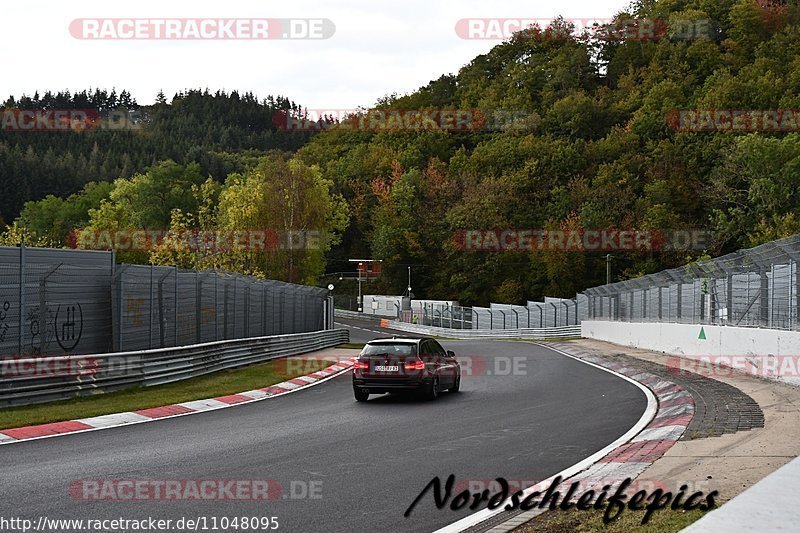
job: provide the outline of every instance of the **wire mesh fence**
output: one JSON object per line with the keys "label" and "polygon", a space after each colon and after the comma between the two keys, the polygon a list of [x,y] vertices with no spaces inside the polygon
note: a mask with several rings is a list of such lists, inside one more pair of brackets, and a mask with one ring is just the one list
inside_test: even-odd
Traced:
{"label": "wire mesh fence", "polygon": [[116,329],[115,351],[170,347],[213,341],[315,331],[325,329],[325,308],[326,290],[234,274],[209,271],[186,271],[171,267],[135,265],[121,265],[117,270],[114,289],[115,303],[121,322]]}
{"label": "wire mesh fence", "polygon": [[620,321],[650,322],[655,321],[761,327],[780,329],[798,329],[797,315],[800,304],[798,300],[798,262],[800,258],[800,234],[748,249],[742,250],[711,260],[698,262],[633,279],[592,288],[584,292],[588,299],[587,318]]}
{"label": "wire mesh fence", "polygon": [[715,259],[698,262],[629,280],[591,288],[571,299],[545,298],[543,303],[528,301],[526,306],[493,303],[488,307],[462,307],[443,304],[423,305],[398,313],[398,319],[404,322],[456,329],[499,329],[544,328],[575,325],[586,319],[645,322],[668,322],[761,327],[779,329],[799,329],[798,314],[800,310],[800,269],[800,234],[742,250]]}
{"label": "wire mesh fence", "polygon": [[22,247],[0,247],[0,356],[83,354],[171,347],[216,341],[322,330],[332,326],[332,309],[327,290],[222,272],[195,272],[169,267],[138,265],[115,265],[113,252],[32,248]]}
{"label": "wire mesh fence", "polygon": [[493,303],[488,307],[465,307],[443,303],[433,303],[416,305],[412,301],[411,310],[398,312],[397,318],[403,322],[428,326],[456,329],[487,330],[517,329],[524,328],[547,328],[580,324],[580,320],[586,317],[588,306],[588,299],[582,294],[573,299],[546,298],[544,302],[527,302],[526,306]]}

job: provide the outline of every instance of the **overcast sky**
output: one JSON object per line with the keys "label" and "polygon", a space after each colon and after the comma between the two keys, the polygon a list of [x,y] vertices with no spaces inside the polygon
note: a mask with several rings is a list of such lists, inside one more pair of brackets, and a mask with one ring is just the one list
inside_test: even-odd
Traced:
{"label": "overcast sky", "polygon": [[[0,78],[0,99],[47,90],[102,88],[128,89],[141,104],[151,104],[160,88],[169,98],[184,87],[252,91],[259,97],[282,94],[310,109],[344,109],[371,105],[384,94],[410,92],[445,73],[454,73],[475,56],[485,52],[500,41],[462,39],[455,32],[456,21],[466,18],[550,18],[560,15],[570,18],[610,17],[628,5],[628,0],[568,0],[552,3],[512,0],[403,0],[385,3],[374,0],[138,0],[131,2],[110,2],[106,0],[41,0],[37,2],[6,2],[3,6],[3,30],[0,34],[0,47],[3,53],[3,74]],[[82,18],[94,19],[111,18],[327,18],[337,27],[332,38],[324,40],[235,40],[213,41],[140,40],[78,40],[70,34],[70,22]]]}

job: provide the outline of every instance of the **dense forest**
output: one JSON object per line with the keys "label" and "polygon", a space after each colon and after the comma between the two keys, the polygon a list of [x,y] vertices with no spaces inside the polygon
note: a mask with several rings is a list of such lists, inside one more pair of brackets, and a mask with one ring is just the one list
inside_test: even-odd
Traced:
{"label": "dense forest", "polygon": [[[713,232],[715,242],[706,250],[675,252],[631,252],[614,254],[614,279],[631,277],[800,232],[800,134],[797,126],[781,131],[679,131],[673,120],[681,110],[775,110],[800,108],[800,10],[795,3],[769,0],[641,0],[616,20],[661,20],[668,30],[657,38],[599,38],[573,32],[568,21],[556,20],[550,28],[525,30],[472,60],[455,74],[444,75],[411,94],[385,96],[373,107],[383,110],[478,110],[485,117],[513,117],[476,130],[428,129],[420,131],[333,126],[322,132],[282,131],[275,113],[303,114],[299,107],[285,99],[256,100],[253,96],[189,91],[140,110],[129,94],[82,93],[8,100],[6,106],[66,105],[138,109],[143,127],[134,130],[36,134],[0,133],[1,210],[5,220],[19,219],[3,238],[60,243],[74,227],[234,227],[280,219],[282,227],[325,228],[325,244],[303,270],[248,256],[210,265],[320,283],[322,273],[347,269],[346,258],[367,256],[384,260],[383,277],[371,291],[402,293],[409,265],[413,265],[416,295],[460,300],[463,304],[517,303],[547,295],[569,297],[582,289],[605,282],[605,254],[552,251],[491,253],[461,251],[454,237],[464,230],[487,228],[561,229],[602,228],[676,229],[699,228]],[[208,261],[162,253],[136,259],[207,267]],[[301,187],[303,201],[286,194]],[[687,24],[704,31],[686,35]]]}
{"label": "dense forest", "polygon": [[298,112],[299,106],[286,98],[269,96],[260,102],[252,93],[211,93],[207,90],[190,90],[175,95],[169,104],[161,92],[153,106],[140,106],[127,90],[119,92],[96,89],[72,94],[68,91],[10,98],[1,106],[5,109],[38,110],[94,110],[102,119],[98,127],[82,132],[38,131],[14,131],[10,128],[0,128],[0,217],[11,222],[19,213],[25,201],[41,199],[47,195],[64,196],[77,192],[90,181],[111,181],[120,177],[129,177],[163,160],[172,160],[180,164],[197,162],[204,174],[222,182],[230,172],[243,170],[239,165],[239,159],[230,155],[274,149],[294,151],[305,143],[310,135],[298,132],[289,134],[276,126],[276,113]]}

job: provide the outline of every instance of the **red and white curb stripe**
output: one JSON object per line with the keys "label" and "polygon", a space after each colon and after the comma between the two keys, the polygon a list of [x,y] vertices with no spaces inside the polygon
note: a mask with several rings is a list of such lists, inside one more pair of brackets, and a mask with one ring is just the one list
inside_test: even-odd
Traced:
{"label": "red and white curb stripe", "polygon": [[[581,462],[539,483],[524,490],[524,498],[536,491],[542,492],[548,488],[555,477],[560,475],[564,480],[557,490],[564,495],[572,483],[580,482],[584,490],[607,485],[618,486],[624,479],[635,478],[673,446],[684,433],[694,414],[694,402],[691,395],[676,384],[660,377],[592,354],[573,346],[559,343],[558,347],[541,345],[565,355],[609,371],[639,386],[648,393],[648,408],[640,421],[625,435],[607,447]],[[434,533],[458,533],[474,527],[504,511],[504,505],[492,511],[485,509],[438,530]],[[503,533],[511,531],[546,511],[536,508],[516,515],[489,530],[493,533]],[[651,406],[654,397],[656,404]]]}
{"label": "red and white curb stripe", "polygon": [[54,423],[0,430],[0,445],[10,444],[27,440],[41,439],[75,433],[93,431],[134,424],[144,423],[162,419],[188,415],[230,407],[241,404],[261,401],[305,389],[331,379],[351,370],[355,358],[346,358],[322,370],[264,388],[209,399],[205,399],[158,407]]}

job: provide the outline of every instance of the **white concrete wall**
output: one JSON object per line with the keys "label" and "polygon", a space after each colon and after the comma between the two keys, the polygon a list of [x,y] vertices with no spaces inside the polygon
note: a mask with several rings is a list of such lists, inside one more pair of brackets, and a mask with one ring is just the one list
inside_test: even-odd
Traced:
{"label": "white concrete wall", "polygon": [[[397,310],[400,305],[401,307],[402,296],[370,295],[363,295],[363,314],[374,315],[384,317],[393,318],[397,318]],[[377,307],[373,309],[373,301]]]}
{"label": "white concrete wall", "polygon": [[[671,355],[676,355],[696,361],[696,365],[688,365],[686,369],[703,368],[700,363],[713,362],[772,379],[800,385],[800,332],[769,329],[668,323],[645,323],[584,320],[581,324],[581,335],[586,338],[602,340],[621,345],[662,352]],[[699,338],[702,327],[706,339]]]}

